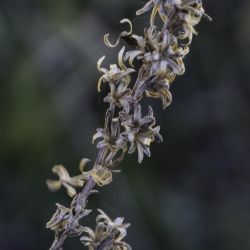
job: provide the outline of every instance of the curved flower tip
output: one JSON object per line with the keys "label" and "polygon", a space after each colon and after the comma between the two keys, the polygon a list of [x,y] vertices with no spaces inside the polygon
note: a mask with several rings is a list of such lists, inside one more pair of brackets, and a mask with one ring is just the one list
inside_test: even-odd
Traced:
{"label": "curved flower tip", "polygon": [[106,73],[107,70],[106,69],[101,67],[101,65],[104,60],[106,56],[102,56],[97,62],[97,68],[100,73]]}
{"label": "curved flower tip", "polygon": [[[97,68],[100,73],[105,74],[107,73],[107,69],[101,67],[102,63],[104,60],[106,56],[102,56],[97,62]],[[101,76],[98,81],[97,86],[98,93],[99,92],[101,92],[101,87],[102,81],[104,76]]]}
{"label": "curved flower tip", "polygon": [[104,37],[104,42],[107,47],[113,48],[118,46],[120,42],[120,38],[122,37],[126,37],[131,35],[132,33],[133,28],[132,25],[131,21],[129,19],[125,18],[120,21],[121,24],[126,23],[130,24],[129,25],[129,29],[130,27],[129,31],[123,31],[119,36],[114,44],[110,42],[109,37],[109,33],[105,34]]}
{"label": "curved flower tip", "polygon": [[121,24],[126,23],[128,23],[130,28],[130,29],[127,33],[127,31],[122,32],[123,35],[123,32],[125,36],[125,32],[127,36],[131,35],[133,30],[133,28],[132,24],[130,20],[126,18],[122,19],[120,22]]}
{"label": "curved flower tip", "polygon": [[131,68],[127,68],[125,64],[124,63],[124,57],[125,45],[120,51],[118,55],[118,61],[119,67],[115,64],[111,64],[109,70],[105,68],[102,68],[101,65],[105,57],[104,56],[98,60],[97,67],[100,73],[104,74],[99,78],[97,86],[98,92],[102,91],[101,90],[101,86],[102,82],[109,82],[110,86],[112,83],[114,86],[118,84],[123,80],[125,80],[129,85],[130,79],[131,79],[129,75],[134,72],[135,72],[135,69]]}
{"label": "curved flower tip", "polygon": [[150,0],[150,1],[146,3],[143,7],[136,12],[136,15],[141,15],[147,12],[151,9],[152,9],[154,5],[154,1],[152,0]]}
{"label": "curved flower tip", "polygon": [[203,16],[209,21],[213,21],[212,16],[211,18],[208,14],[204,13],[203,12]]}
{"label": "curved flower tip", "polygon": [[120,41],[120,37],[118,37],[118,38],[114,44],[112,44],[109,40],[109,33],[108,33],[104,35],[104,42],[107,47],[111,47],[112,48],[117,47]]}
{"label": "curved flower tip", "polygon": [[59,180],[47,180],[47,184],[48,188],[52,191],[56,191],[60,189],[63,185],[67,190],[67,192],[70,197],[74,197],[76,194],[75,186],[76,187],[81,187],[84,185],[84,181],[87,177],[86,174],[82,174],[78,176],[72,177],[68,174],[68,172],[64,166],[60,165],[55,165],[52,169],[53,173],[54,173],[59,176]]}
{"label": "curved flower tip", "polygon": [[84,169],[87,163],[91,161],[90,159],[84,158],[80,161],[79,168],[81,173],[85,172],[84,171]]}
{"label": "curved flower tip", "polygon": [[131,67],[134,67],[133,61],[134,61],[136,57],[137,59],[139,55],[140,56],[143,52],[140,50],[135,50],[127,52],[126,53],[124,57],[125,61],[128,60]]}
{"label": "curved flower tip", "polygon": [[119,52],[118,55],[118,63],[121,69],[123,70],[127,70],[127,68],[124,63],[124,56],[125,46],[123,46]]}
{"label": "curved flower tip", "polygon": [[125,46],[123,46],[119,52],[118,55],[118,61],[119,67],[123,70],[124,76],[128,75],[132,73],[136,72],[136,70],[132,68],[127,68],[125,64],[124,65],[125,55],[124,57]]}

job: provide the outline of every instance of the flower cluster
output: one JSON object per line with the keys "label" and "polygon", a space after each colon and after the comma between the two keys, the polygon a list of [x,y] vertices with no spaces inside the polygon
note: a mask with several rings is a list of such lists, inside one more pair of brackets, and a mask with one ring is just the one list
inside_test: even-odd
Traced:
{"label": "flower cluster", "polygon": [[[109,41],[109,34],[104,35],[104,42],[109,47],[116,47],[120,42],[124,42],[127,46],[123,46],[118,53],[118,64],[112,64],[107,68],[102,66],[105,56],[101,57],[97,63],[97,68],[101,75],[97,84],[97,90],[101,91],[102,84],[108,85],[109,93],[103,99],[109,106],[106,112],[104,127],[98,128],[93,137],[93,143],[97,142],[98,155],[90,171],[84,171],[85,165],[89,160],[85,158],[80,162],[80,174],[74,177],[70,176],[64,166],[60,165],[53,166],[52,172],[59,176],[59,180],[48,180],[47,185],[53,192],[65,186],[69,196],[73,198],[69,209],[57,203],[57,210],[46,226],[55,232],[55,239],[51,249],[60,249],[67,237],[76,236],[81,236],[81,242],[90,250],[131,250],[130,246],[123,241],[129,224],[123,224],[123,218],[116,218],[113,222],[101,209],[96,219],[96,227],[94,231],[87,227],[81,225],[80,220],[92,211],[86,209],[89,196],[96,191],[95,186],[103,186],[111,183],[114,172],[120,171],[113,168],[122,161],[126,153],[131,154],[137,151],[139,164],[143,161],[144,155],[151,157],[150,145],[154,142],[162,142],[163,138],[160,134],[160,126],[156,126],[156,119],[153,112],[153,108],[149,105],[147,115],[142,115],[142,107],[140,102],[144,96],[161,99],[164,110],[172,103],[172,97],[170,87],[177,76],[183,75],[185,71],[184,58],[189,52],[189,46],[192,41],[193,35],[197,33],[194,27],[198,24],[203,16],[209,18],[204,11],[201,0],[149,0],[136,14],[141,15],[151,10],[150,25],[144,29],[144,33],[140,35],[134,34],[132,24],[128,18],[120,21],[129,25],[129,31],[122,31],[114,44]],[[162,21],[162,25],[156,25],[156,16]],[[83,188],[81,192],[77,192],[79,188]],[[137,78],[132,77],[137,73]],[[136,66],[133,64],[137,61]]]}
{"label": "flower cluster", "polygon": [[63,185],[67,190],[67,192],[70,197],[74,197],[77,193],[75,188],[79,187],[83,187],[84,183],[88,178],[90,174],[91,173],[85,172],[84,173],[84,168],[86,164],[91,160],[85,158],[81,160],[80,165],[80,170],[81,174],[77,176],[73,177],[70,177],[67,170],[64,166],[60,165],[55,165],[52,169],[53,173],[54,173],[59,176],[59,180],[47,180],[47,184],[49,189],[52,191],[56,191],[60,189]]}
{"label": "flower cluster", "polygon": [[126,229],[131,225],[127,223],[123,225],[124,218],[117,217],[114,221],[109,218],[102,210],[98,209],[99,213],[96,219],[96,226],[95,231],[87,227],[83,228],[83,231],[88,234],[80,239],[83,244],[88,247],[89,250],[101,249],[110,250],[129,250],[133,249],[127,244],[123,240],[127,234]]}
{"label": "flower cluster", "polygon": [[147,116],[142,117],[141,111],[141,107],[142,106],[138,105],[134,107],[134,111],[132,115],[130,115],[126,112],[120,113],[122,122],[122,126],[125,128],[125,132],[121,135],[130,143],[130,147],[128,153],[133,153],[137,148],[138,152],[138,162],[141,163],[143,159],[144,153],[150,158],[150,146],[152,142],[156,140],[160,142],[162,141],[162,137],[159,133],[161,126],[153,127],[155,124],[155,120],[152,107],[149,106],[149,111]]}
{"label": "flower cluster", "polygon": [[84,217],[88,215],[91,211],[92,210],[83,210],[80,215],[77,219],[73,219],[74,217],[74,212],[73,208],[68,208],[63,206],[59,204],[56,204],[57,208],[56,212],[54,214],[51,219],[46,225],[47,229],[48,228],[55,232],[55,237],[57,237],[60,235],[67,233],[67,236],[78,236],[82,234],[84,227],[80,225],[79,220]]}

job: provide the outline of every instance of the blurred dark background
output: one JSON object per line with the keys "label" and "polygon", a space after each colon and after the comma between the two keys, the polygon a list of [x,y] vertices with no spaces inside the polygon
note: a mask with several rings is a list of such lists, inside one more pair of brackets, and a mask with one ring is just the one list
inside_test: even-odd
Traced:
{"label": "blurred dark background", "polygon": [[[249,162],[250,146],[250,74],[250,1],[208,0],[203,2],[207,13],[213,17],[213,23],[203,20],[198,28],[199,36],[193,40],[190,53],[186,59],[186,74],[176,80],[172,88],[174,102],[166,111],[162,111],[160,100],[148,100],[154,108],[165,143],[152,145],[152,157],[145,159],[142,165],[138,166],[135,155],[126,157],[122,165],[123,172],[115,176],[113,184],[102,189],[101,194],[91,199],[89,208],[101,208],[112,217],[124,216],[132,225],[128,232],[127,241],[137,250],[250,250],[250,166]],[[103,124],[104,106],[95,86],[99,75],[96,69],[96,62],[104,53],[108,57],[106,64],[116,61],[116,50],[107,49],[103,43],[103,34],[111,33],[113,39],[125,28],[119,24],[119,20],[125,17],[131,18],[140,33],[148,20],[147,16],[135,18],[134,12],[143,5],[144,1],[126,0],[11,0],[0,0],[0,103],[1,116],[0,131],[0,163],[1,167],[0,182],[0,250],[48,249],[53,237],[53,233],[45,229],[45,225],[55,210],[55,201],[68,206],[70,201],[63,190],[57,193],[49,193],[45,183],[46,178],[52,178],[51,168],[54,164],[63,163],[73,175],[78,172],[78,163],[83,156],[95,160],[96,150],[91,141],[95,129]],[[65,249],[83,249],[76,239],[67,241]],[[84,219],[84,223],[89,226],[94,222],[92,217]]]}

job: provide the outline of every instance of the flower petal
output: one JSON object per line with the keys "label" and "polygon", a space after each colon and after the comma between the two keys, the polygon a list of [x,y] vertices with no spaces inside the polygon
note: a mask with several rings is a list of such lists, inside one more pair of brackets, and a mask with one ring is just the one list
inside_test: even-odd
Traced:
{"label": "flower petal", "polygon": [[136,15],[141,15],[153,8],[154,4],[152,0],[150,0],[150,1],[146,3],[143,7],[136,12]]}

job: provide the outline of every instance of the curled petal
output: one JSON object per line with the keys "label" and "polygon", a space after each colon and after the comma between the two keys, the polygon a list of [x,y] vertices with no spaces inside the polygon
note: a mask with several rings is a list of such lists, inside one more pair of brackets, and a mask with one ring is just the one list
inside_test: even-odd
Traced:
{"label": "curled petal", "polygon": [[105,56],[101,57],[97,62],[97,68],[100,73],[106,73],[107,71],[107,69],[101,67],[101,65],[105,58]]}
{"label": "curled petal", "polygon": [[96,131],[98,132],[94,134],[92,139],[92,143],[93,143],[97,140],[96,139],[104,137],[104,133],[101,131]]}
{"label": "curled petal", "polygon": [[132,24],[130,20],[126,18],[122,19],[120,22],[121,24],[126,23],[128,23],[130,28],[131,29],[127,32],[128,31],[123,32],[126,33],[127,36],[131,35],[133,30],[133,28]]}
{"label": "curled petal", "polygon": [[132,35],[132,38],[136,40],[137,44],[140,49],[140,50],[144,51],[145,41],[143,37],[141,36],[136,35]]}
{"label": "curled petal", "polygon": [[80,172],[84,172],[84,168],[88,162],[92,161],[91,160],[86,158],[83,158],[80,162],[79,166]]}
{"label": "curled petal", "polygon": [[156,4],[156,6],[154,6],[151,14],[150,21],[151,26],[153,26],[155,21],[156,13],[157,15],[158,9],[159,8]]}
{"label": "curled petal", "polygon": [[130,154],[134,153],[136,149],[136,144],[133,142],[132,142],[128,152]]}
{"label": "curled petal", "polygon": [[118,38],[114,44],[112,44],[109,40],[109,34],[105,34],[104,37],[104,42],[107,47],[111,47],[112,48],[117,47],[120,41],[120,37],[118,37]]}
{"label": "curled petal", "polygon": [[76,195],[76,191],[75,188],[74,188],[69,184],[66,182],[62,182],[63,186],[66,188],[67,192],[70,197],[74,197]]}
{"label": "curled petal", "polygon": [[100,77],[98,81],[97,88],[98,92],[101,92],[101,85],[105,76],[101,76],[103,77]]}
{"label": "curled petal", "polygon": [[136,12],[136,15],[141,15],[153,8],[154,4],[155,3],[151,0],[152,1],[147,2],[141,9]]}
{"label": "curled petal", "polygon": [[65,180],[70,178],[69,174],[68,173],[68,172],[64,166],[60,165],[55,165],[52,169],[52,171],[53,173],[58,175],[60,179]]}
{"label": "curled petal", "polygon": [[118,63],[121,69],[126,70],[127,70],[127,68],[124,63],[123,61],[124,59],[123,60],[123,55],[125,50],[125,46],[124,45],[120,51],[119,50],[118,59]]}
{"label": "curled petal", "polygon": [[130,51],[126,53],[124,58],[125,60],[129,59],[129,64],[133,67],[134,67],[133,62],[135,58],[142,54],[142,51],[138,50],[132,50],[134,51]]}
{"label": "curled petal", "polygon": [[140,143],[137,142],[136,145],[137,145],[138,155],[138,163],[140,164],[143,160],[144,156],[143,151],[143,149]]}
{"label": "curled petal", "polygon": [[115,43],[113,45],[109,40],[109,34],[105,34],[104,37],[104,42],[106,46],[113,48],[118,46],[120,41],[120,38],[126,36],[124,37],[129,36],[132,34],[132,30],[133,30],[131,21],[129,19],[125,18],[120,21],[121,24],[126,23],[130,24],[129,25],[130,30],[127,32],[128,31],[123,31],[117,39]]}

